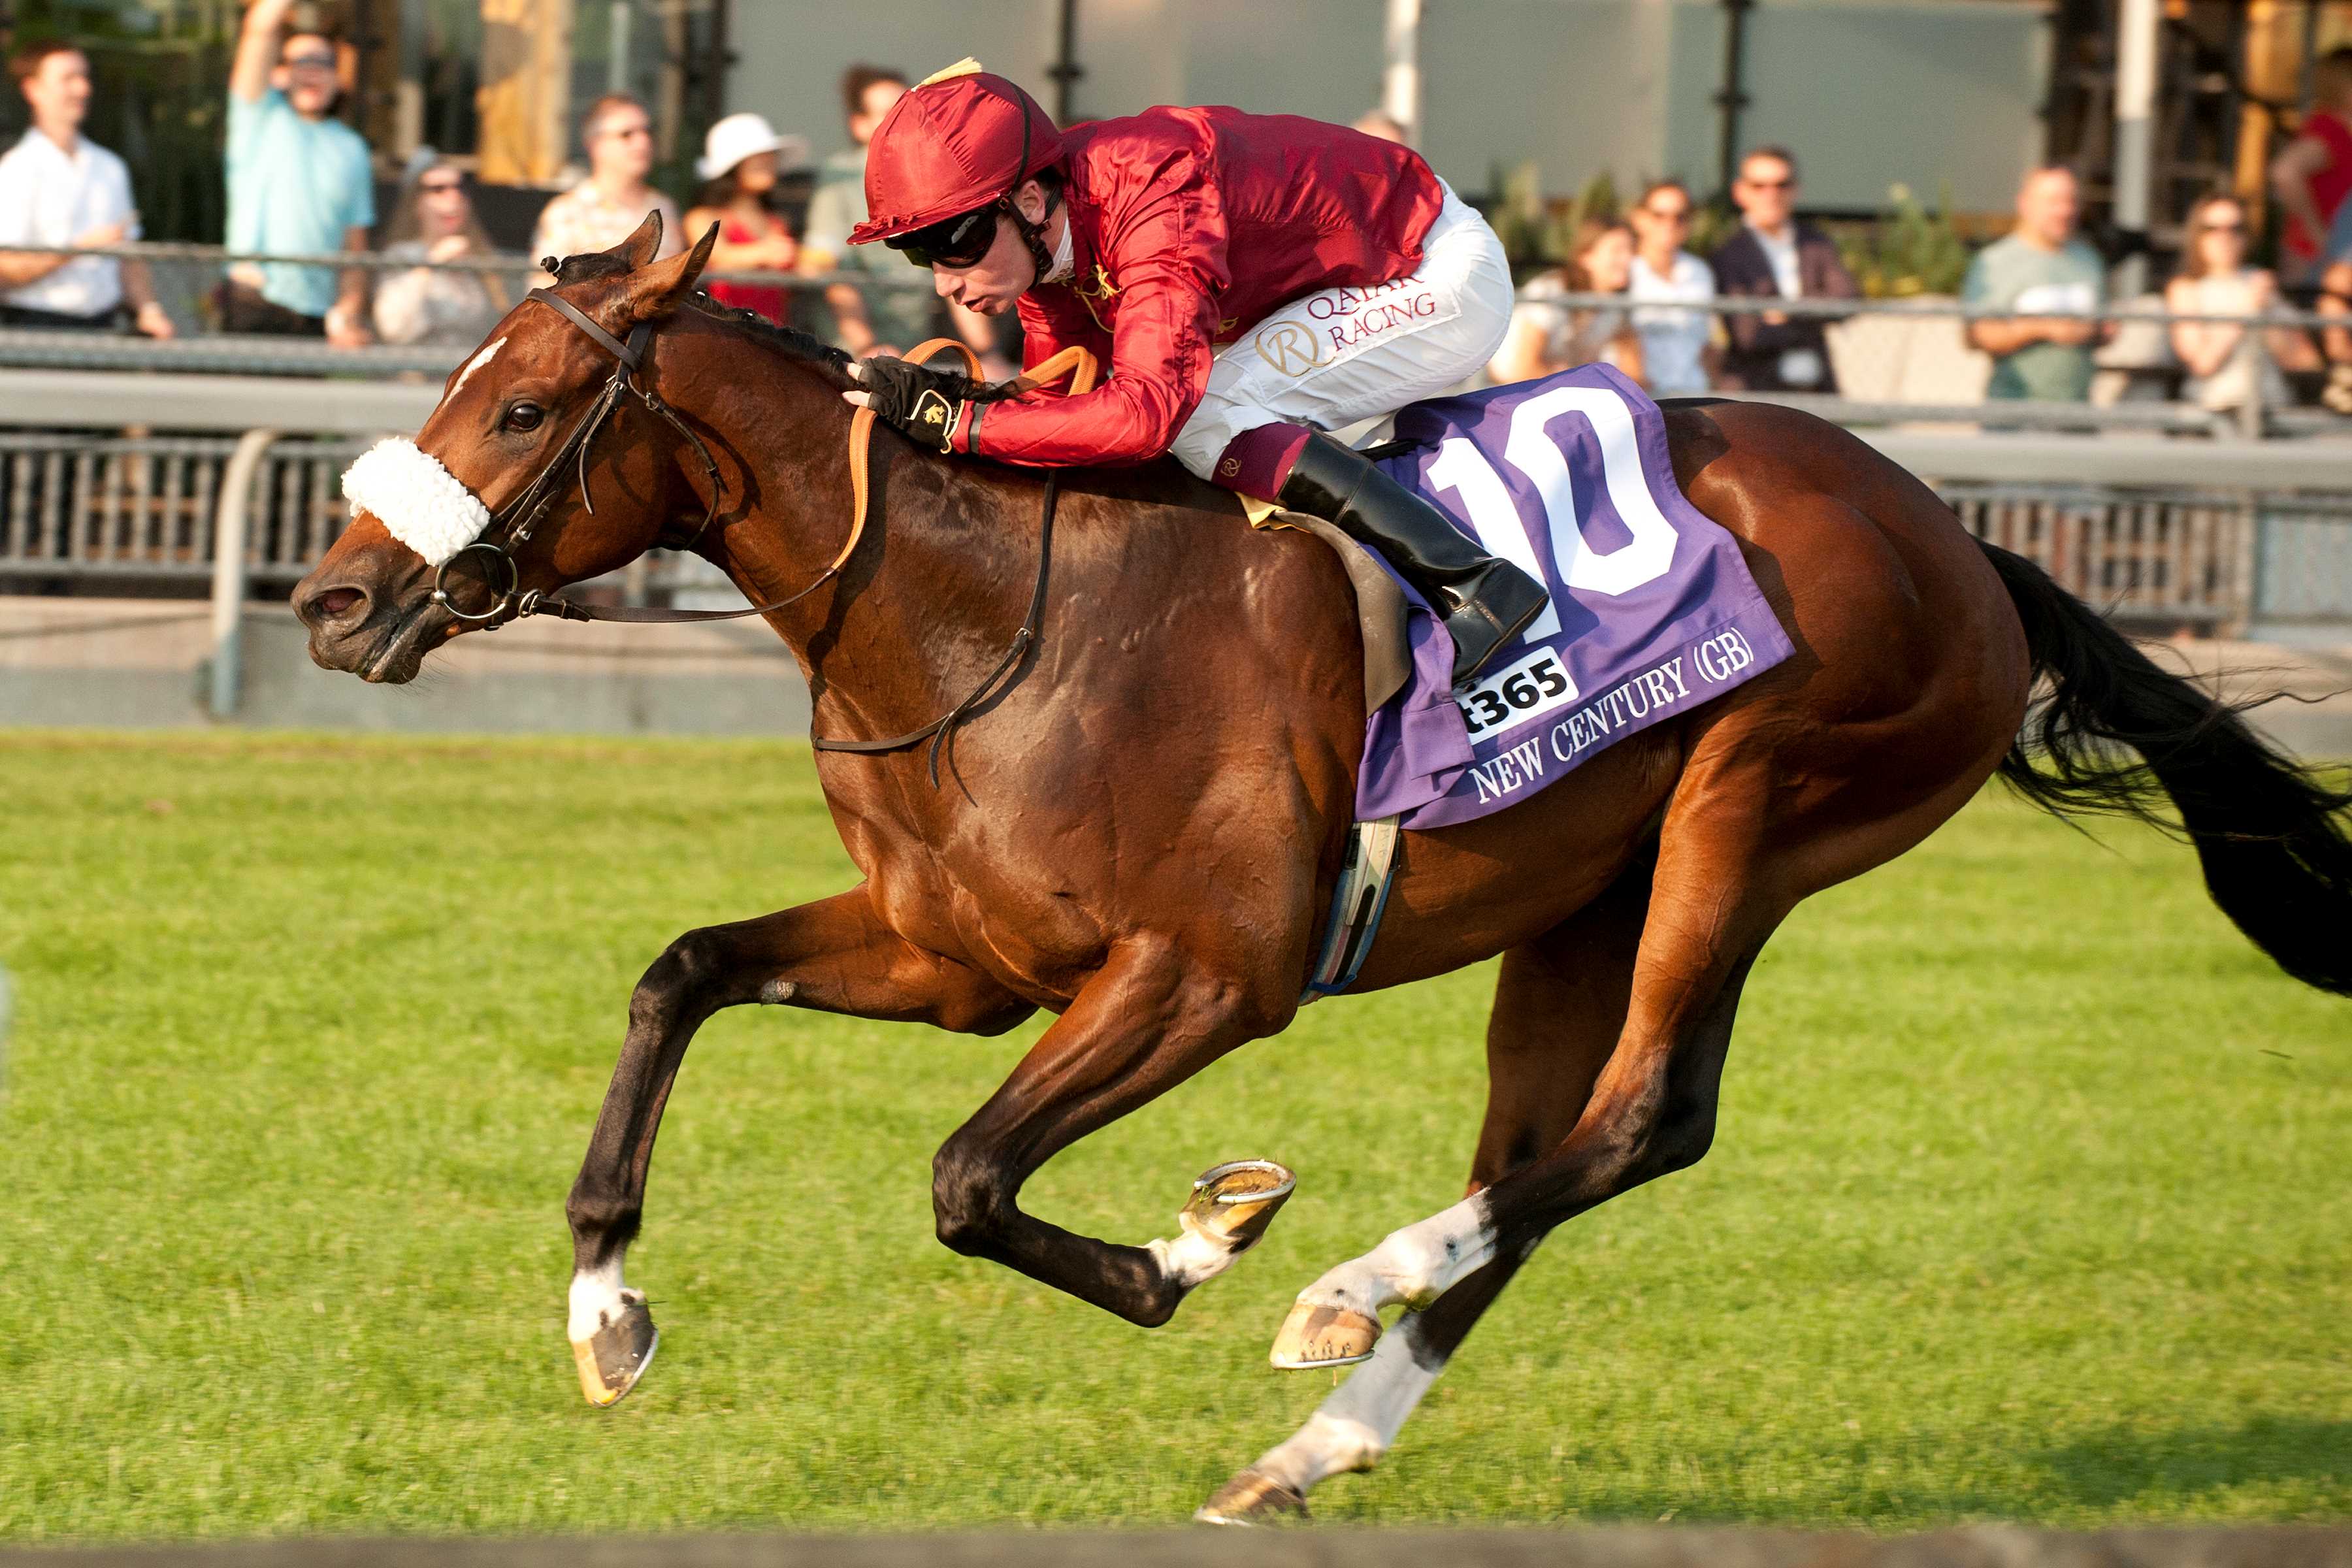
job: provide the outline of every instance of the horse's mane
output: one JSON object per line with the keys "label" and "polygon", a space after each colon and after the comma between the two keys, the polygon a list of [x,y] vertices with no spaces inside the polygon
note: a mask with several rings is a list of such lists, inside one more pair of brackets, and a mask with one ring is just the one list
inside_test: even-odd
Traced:
{"label": "horse's mane", "polygon": [[829,372],[845,385],[848,384],[848,372],[854,362],[851,355],[803,331],[778,325],[752,310],[720,304],[705,292],[697,291],[688,300],[688,308],[706,318],[734,327],[797,360],[810,363]]}
{"label": "horse's mane", "polygon": [[[688,308],[709,320],[737,329],[791,357],[827,371],[842,385],[849,385],[848,372],[854,362],[849,354],[803,331],[777,325],[753,310],[722,304],[699,289],[688,298]],[[559,285],[622,277],[634,270],[625,259],[606,252],[589,252],[542,264]]]}

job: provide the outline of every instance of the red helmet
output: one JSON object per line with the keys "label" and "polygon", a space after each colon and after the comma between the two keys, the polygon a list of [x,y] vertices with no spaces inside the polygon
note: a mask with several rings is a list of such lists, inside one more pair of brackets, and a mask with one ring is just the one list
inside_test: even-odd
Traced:
{"label": "red helmet", "polygon": [[1024,177],[1061,162],[1065,149],[1058,131],[1044,109],[1018,86],[966,60],[909,89],[891,109],[871,139],[865,177],[868,216],[849,237],[854,245],[888,239],[977,209],[1008,195]]}

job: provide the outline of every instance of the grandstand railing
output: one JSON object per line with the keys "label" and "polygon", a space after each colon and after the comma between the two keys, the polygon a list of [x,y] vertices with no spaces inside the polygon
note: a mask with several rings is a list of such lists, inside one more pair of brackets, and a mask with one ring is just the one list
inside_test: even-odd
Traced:
{"label": "grandstand railing", "polygon": [[[1930,481],[1974,534],[2037,560],[2072,591],[2129,619],[2226,630],[2242,626],[2262,607],[2284,615],[2352,616],[2352,466],[2346,468],[2344,493],[2288,495],[2243,487],[2154,491],[2122,485],[1938,478]],[[159,584],[209,580],[216,565],[215,521],[237,437],[86,435],[0,430],[0,584],[33,581]],[[258,587],[279,592],[308,572],[349,522],[339,478],[368,440],[289,435],[272,439],[255,466],[246,499],[242,574]],[[635,578],[604,585],[634,595],[732,591],[701,561],[661,552]],[[2279,546],[2289,558],[2258,564],[2258,520],[2292,519]],[[2259,605],[2257,570],[2267,571],[2273,605]]]}

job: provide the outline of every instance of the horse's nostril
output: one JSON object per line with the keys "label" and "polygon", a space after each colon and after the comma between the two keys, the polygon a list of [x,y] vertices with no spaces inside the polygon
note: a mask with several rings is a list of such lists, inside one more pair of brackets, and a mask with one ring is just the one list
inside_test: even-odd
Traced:
{"label": "horse's nostril", "polygon": [[337,586],[316,591],[295,605],[298,616],[306,623],[315,626],[342,619],[365,603],[367,595],[361,589],[349,586]]}

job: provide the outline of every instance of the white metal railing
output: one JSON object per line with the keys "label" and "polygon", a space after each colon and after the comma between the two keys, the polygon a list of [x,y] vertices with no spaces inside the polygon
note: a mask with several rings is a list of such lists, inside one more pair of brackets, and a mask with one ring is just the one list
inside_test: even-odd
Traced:
{"label": "white metal railing", "polygon": [[[171,583],[212,584],[217,639],[213,672],[219,711],[235,708],[237,617],[252,587],[281,593],[313,565],[349,523],[338,478],[366,440],[285,435],[262,427],[236,437],[92,437],[68,432],[0,431],[0,589],[46,583],[140,594]],[[2112,613],[2146,623],[2229,630],[2257,617],[2352,626],[2352,468],[2335,470],[2336,489],[2288,495],[2263,450],[2246,443],[2199,443],[2200,466],[2175,474],[2102,483],[2043,473],[2007,479],[1999,460],[1916,465],[1974,533],[2037,560],[2072,591]],[[604,589],[636,600],[681,592],[731,593],[703,562],[664,553]],[[2126,443],[2020,437],[2009,444],[2081,454]],[[2000,445],[1988,437],[1957,449],[1983,458]]]}

